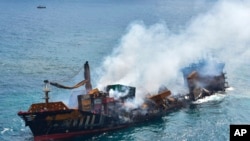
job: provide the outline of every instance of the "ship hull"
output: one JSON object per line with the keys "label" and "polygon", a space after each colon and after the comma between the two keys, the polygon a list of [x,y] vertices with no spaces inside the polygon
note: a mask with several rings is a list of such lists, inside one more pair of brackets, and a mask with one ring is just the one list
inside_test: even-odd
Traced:
{"label": "ship hull", "polygon": [[34,140],[36,141],[40,141],[55,140],[61,140],[70,139],[78,137],[83,137],[87,135],[89,136],[90,135],[98,134],[110,131],[114,131],[120,129],[126,128],[130,126],[129,124],[123,124],[125,125],[120,125],[115,127],[105,128],[98,129],[86,130],[81,131],[83,130],[81,130],[72,132],[62,133],[58,133],[43,135],[34,136]]}
{"label": "ship hull", "polygon": [[129,127],[130,126],[147,121],[151,121],[155,119],[158,119],[172,111],[179,109],[183,106],[181,102],[179,103],[175,103],[164,109],[155,109],[146,113],[141,113],[141,109],[132,110],[128,113],[123,113],[123,116],[118,116],[112,115],[112,116],[101,114],[96,114],[89,112],[73,109],[62,110],[52,111],[28,112],[19,112],[18,115],[25,121],[25,125],[29,127],[32,132],[34,136],[34,140],[36,141],[51,140],[55,140],[71,138],[81,136],[87,136],[120,129]]}
{"label": "ship hull", "polygon": [[98,114],[94,114],[89,112],[81,111],[73,109],[68,109],[70,110],[53,111],[49,111],[35,112],[34,113],[28,112],[19,112],[18,114],[25,122],[26,126],[28,126],[32,132],[36,141],[41,140],[56,139],[67,138],[80,135],[93,134],[108,131],[124,128],[130,125],[129,123],[124,124],[122,123],[118,123],[118,120],[112,117],[105,116]]}

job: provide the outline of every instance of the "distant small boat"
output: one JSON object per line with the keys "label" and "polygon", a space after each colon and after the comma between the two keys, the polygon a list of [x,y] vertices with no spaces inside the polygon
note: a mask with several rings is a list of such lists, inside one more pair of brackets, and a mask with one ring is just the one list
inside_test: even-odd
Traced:
{"label": "distant small boat", "polygon": [[37,7],[37,8],[42,9],[46,8],[46,6],[40,5],[38,6]]}

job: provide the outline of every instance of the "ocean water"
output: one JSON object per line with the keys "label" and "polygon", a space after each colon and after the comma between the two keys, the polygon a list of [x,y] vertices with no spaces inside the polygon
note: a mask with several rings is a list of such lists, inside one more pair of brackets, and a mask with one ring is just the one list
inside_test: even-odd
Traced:
{"label": "ocean water", "polygon": [[[134,84],[138,81],[147,89],[151,89],[148,80],[144,76],[152,75],[149,82],[163,82],[163,80],[155,81],[154,75],[160,73],[169,88],[175,93],[182,93],[186,90],[178,87],[182,83],[177,79],[172,79],[178,76],[166,70],[172,70],[177,73],[180,66],[189,64],[207,53],[226,63],[227,80],[230,86],[225,95],[216,95],[197,102],[194,106],[181,109],[163,117],[158,121],[154,121],[119,131],[105,133],[93,136],[88,140],[126,140],[145,141],[154,140],[161,141],[165,140],[184,141],[198,140],[217,141],[229,140],[229,124],[250,124],[250,89],[250,65],[249,61],[250,55],[249,14],[250,4],[246,1],[235,2],[231,1],[207,0],[153,0],[39,0],[0,0],[0,118],[0,141],[30,141],[34,139],[28,127],[25,127],[24,122],[17,116],[17,112],[27,110],[32,103],[43,101],[43,80],[47,79],[71,85],[82,79],[82,68],[85,61],[89,61],[93,86],[99,86],[102,81],[114,83],[121,82],[125,84]],[[60,100],[70,104],[71,91],[52,88],[50,95],[50,101],[56,101]],[[133,71],[138,71],[142,76],[134,77]],[[45,5],[47,9],[37,9],[37,5]],[[121,78],[131,78],[131,82]],[[155,73],[148,72],[145,70],[154,70]],[[112,65],[112,61],[120,62]],[[169,66],[169,60],[174,63]],[[163,68],[159,66],[167,66],[168,69]],[[139,67],[128,68],[134,65]],[[165,75],[170,77],[164,78]],[[132,78],[140,78],[135,80]]]}

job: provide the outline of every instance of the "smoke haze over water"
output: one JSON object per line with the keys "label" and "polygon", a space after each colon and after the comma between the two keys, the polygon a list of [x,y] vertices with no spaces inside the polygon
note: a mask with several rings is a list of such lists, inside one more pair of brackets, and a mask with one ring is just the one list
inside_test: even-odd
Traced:
{"label": "smoke haze over water", "polygon": [[218,1],[210,11],[195,18],[189,23],[185,29],[177,34],[170,31],[164,22],[148,26],[144,25],[143,22],[135,22],[130,25],[126,34],[122,38],[119,45],[115,48],[110,56],[107,56],[101,68],[100,78],[97,84],[100,89],[109,84],[114,84],[118,83],[126,85],[131,85],[137,87],[137,93],[141,94],[138,88],[142,88],[151,93],[157,93],[158,89],[162,84],[168,86],[174,84],[178,78],[183,76],[179,73],[181,68],[208,56],[212,56],[221,61],[226,63],[226,70],[229,75],[233,73],[235,69],[239,68],[242,64],[247,63],[250,57],[250,2],[244,1]]}

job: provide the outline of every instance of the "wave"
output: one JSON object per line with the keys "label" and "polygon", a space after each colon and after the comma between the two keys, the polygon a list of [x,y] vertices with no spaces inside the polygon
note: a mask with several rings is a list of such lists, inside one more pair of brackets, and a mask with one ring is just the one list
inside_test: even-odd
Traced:
{"label": "wave", "polygon": [[234,87],[229,87],[225,90],[228,91],[233,91],[234,89]]}
{"label": "wave", "polygon": [[225,97],[226,95],[225,94],[221,94],[217,93],[217,94],[205,97],[202,99],[196,100],[198,101],[193,102],[193,104],[198,104],[205,103],[213,101],[222,101]]}

